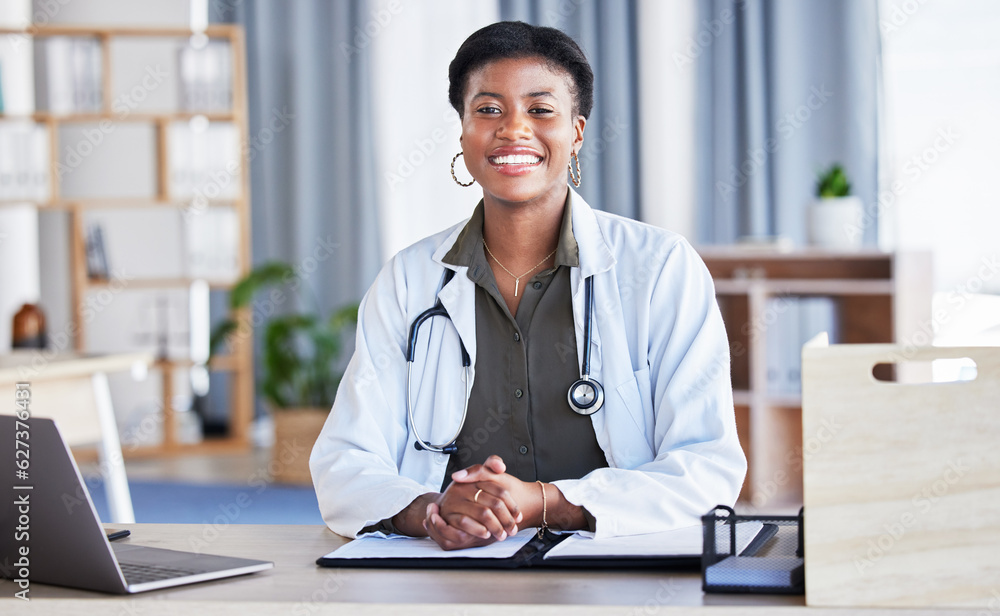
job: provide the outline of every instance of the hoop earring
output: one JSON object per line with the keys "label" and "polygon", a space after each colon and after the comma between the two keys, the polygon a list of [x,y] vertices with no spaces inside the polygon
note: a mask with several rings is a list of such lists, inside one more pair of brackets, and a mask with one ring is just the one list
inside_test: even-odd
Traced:
{"label": "hoop earring", "polygon": [[[568,165],[569,169],[570,179],[575,187],[580,187],[582,178],[579,159],[575,151],[571,153],[571,160]],[[574,174],[574,162],[576,170]]]}
{"label": "hoop earring", "polygon": [[457,177],[455,173],[455,164],[458,158],[464,155],[464,152],[460,151],[453,158],[451,162],[451,175],[456,184],[462,187],[466,187],[471,186],[475,181],[474,177],[469,183],[462,183]]}

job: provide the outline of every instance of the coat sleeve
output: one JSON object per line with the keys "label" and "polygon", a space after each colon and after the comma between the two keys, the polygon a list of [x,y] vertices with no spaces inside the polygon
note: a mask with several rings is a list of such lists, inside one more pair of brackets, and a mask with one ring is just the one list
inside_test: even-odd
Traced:
{"label": "coat sleeve", "polygon": [[405,360],[403,349],[406,340],[405,305],[406,289],[401,260],[398,256],[384,268],[360,304],[355,349],[338,390],[334,405],[310,456],[310,469],[323,519],[334,532],[353,539],[362,528],[393,516],[428,489],[412,479],[400,475],[399,469],[407,435],[405,410],[393,407],[388,400],[400,400],[398,389],[405,383]]}
{"label": "coat sleeve", "polygon": [[[737,437],[731,382],[729,345],[710,274],[699,256],[686,241],[680,240],[672,249],[646,295],[649,304],[636,307],[638,331],[648,331],[648,341],[640,335],[639,345],[648,343],[645,363],[648,367],[649,388],[639,388],[651,393],[653,435],[647,435],[653,459],[634,468],[605,468],[595,470],[580,480],[554,481],[569,502],[585,508],[596,520],[595,537],[606,537],[664,531],[700,523],[700,517],[719,504],[734,504],[746,475],[746,459]],[[644,379],[645,366],[640,366],[636,377]]]}

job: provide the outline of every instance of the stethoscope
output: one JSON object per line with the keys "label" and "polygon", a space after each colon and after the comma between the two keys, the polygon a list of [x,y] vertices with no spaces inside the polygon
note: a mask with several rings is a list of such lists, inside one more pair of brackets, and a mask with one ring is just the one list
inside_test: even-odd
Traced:
{"label": "stethoscope", "polygon": [[[433,306],[417,316],[412,323],[409,330],[406,352],[407,369],[406,384],[406,406],[408,423],[415,439],[414,447],[418,450],[450,454],[457,452],[457,441],[466,420],[472,384],[471,373],[471,359],[464,345],[460,340],[466,394],[462,417],[457,430],[446,444],[437,445],[426,442],[420,437],[414,421],[410,395],[411,385],[411,370],[415,357],[417,337],[420,326],[426,321],[437,316],[451,318],[439,298]],[[585,317],[582,372],[580,378],[571,384],[567,393],[567,400],[571,409],[581,415],[591,415],[603,408],[604,392],[602,385],[590,376],[591,345],[593,321],[592,317],[593,303],[593,275],[585,278]],[[454,270],[446,270],[442,286],[446,285],[454,275]]]}

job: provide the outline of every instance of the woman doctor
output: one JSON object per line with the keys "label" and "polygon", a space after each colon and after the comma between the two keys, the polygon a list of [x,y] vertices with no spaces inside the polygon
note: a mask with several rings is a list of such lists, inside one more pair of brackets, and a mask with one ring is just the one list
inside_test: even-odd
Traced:
{"label": "woman doctor", "polygon": [[[582,179],[579,157],[593,98],[593,74],[581,49],[562,31],[503,21],[477,31],[464,42],[450,66],[450,100],[461,119],[460,157],[483,195],[468,221],[401,250],[382,270],[360,306],[356,350],[309,462],[321,510],[330,529],[349,537],[377,531],[431,537],[447,550],[502,541],[522,528],[588,529],[601,537],[660,531],[694,524],[715,505],[735,502],[747,467],[735,430],[727,338],[707,269],[691,246],[677,234],[595,210],[568,186],[567,173],[577,187]],[[439,311],[410,330],[417,317],[437,304]]]}

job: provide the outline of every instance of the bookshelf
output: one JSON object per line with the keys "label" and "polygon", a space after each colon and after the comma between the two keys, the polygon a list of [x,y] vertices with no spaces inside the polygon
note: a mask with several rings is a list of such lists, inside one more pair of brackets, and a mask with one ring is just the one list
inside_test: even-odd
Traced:
{"label": "bookshelf", "polygon": [[[729,336],[737,427],[750,466],[740,499],[756,509],[765,511],[802,502],[802,458],[836,434],[803,434],[801,415],[801,344],[819,330],[832,331],[835,341],[842,343],[931,343],[922,339],[931,323],[931,256],[929,252],[837,252],[809,249],[787,252],[766,252],[754,249],[704,247],[699,251],[714,279],[718,300]],[[782,368],[790,372],[782,383]]]}
{"label": "bookshelf", "polygon": [[[233,25],[213,25],[198,33],[182,28],[35,26],[25,29],[0,28],[0,36],[22,37],[35,62],[36,111],[0,114],[0,133],[25,133],[17,141],[0,139],[0,205],[31,203],[41,212],[62,212],[68,219],[70,296],[73,342],[76,352],[108,351],[92,339],[96,321],[87,306],[94,296],[135,294],[149,305],[158,301],[161,293],[180,294],[190,300],[194,293],[227,292],[250,267],[249,165],[239,146],[249,142],[243,30]],[[195,343],[158,346],[153,370],[159,377],[157,410],[162,436],[158,442],[125,449],[135,456],[248,447],[254,400],[252,349],[249,337],[235,337],[229,352],[207,363],[193,356]],[[202,367],[210,374],[223,374],[228,394],[227,434],[194,444],[180,442],[177,426],[179,381]],[[10,153],[32,162],[30,181],[26,186],[2,184],[4,168],[15,164]],[[148,348],[149,341],[121,340],[108,344]],[[100,271],[95,252],[112,264],[110,271]],[[104,227],[102,242],[96,245],[92,229]],[[115,268],[131,269],[136,274],[120,278]],[[10,169],[15,179],[25,166]],[[123,167],[100,164],[117,160]]]}

